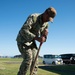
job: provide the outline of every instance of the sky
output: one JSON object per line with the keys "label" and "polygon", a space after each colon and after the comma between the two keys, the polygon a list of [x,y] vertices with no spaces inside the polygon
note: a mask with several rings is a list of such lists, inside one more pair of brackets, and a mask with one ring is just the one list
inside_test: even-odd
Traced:
{"label": "sky", "polygon": [[[0,0],[0,55],[3,56],[10,56],[19,55],[20,53],[17,46],[16,38],[19,31],[23,24],[26,20],[29,15],[35,13],[42,13],[44,12],[46,8],[50,7],[54,7],[56,9],[57,13],[56,17],[55,18],[53,23],[50,23],[49,21],[49,25],[48,32],[49,30],[47,41],[44,43],[43,44],[40,51],[39,55],[42,56],[45,54],[56,54],[71,53],[75,53],[75,0]],[[39,47],[40,42],[37,42],[37,46]]]}

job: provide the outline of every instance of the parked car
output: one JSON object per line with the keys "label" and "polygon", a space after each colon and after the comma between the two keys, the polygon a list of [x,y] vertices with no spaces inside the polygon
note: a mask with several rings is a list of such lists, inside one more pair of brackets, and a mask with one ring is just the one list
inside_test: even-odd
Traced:
{"label": "parked car", "polygon": [[63,63],[68,64],[75,64],[75,54],[62,54],[60,55],[63,60]]}
{"label": "parked car", "polygon": [[59,65],[63,64],[63,61],[59,55],[57,55],[47,54],[43,56],[43,64],[50,64]]}

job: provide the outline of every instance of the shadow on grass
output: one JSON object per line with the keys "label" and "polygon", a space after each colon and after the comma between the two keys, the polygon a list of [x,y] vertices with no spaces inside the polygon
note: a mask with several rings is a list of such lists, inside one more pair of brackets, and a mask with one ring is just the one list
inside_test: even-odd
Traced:
{"label": "shadow on grass", "polygon": [[52,66],[48,65],[50,66],[39,66],[40,69],[46,70],[50,72],[56,73],[60,75],[75,75],[75,65],[56,65],[58,66],[54,65],[56,66]]}

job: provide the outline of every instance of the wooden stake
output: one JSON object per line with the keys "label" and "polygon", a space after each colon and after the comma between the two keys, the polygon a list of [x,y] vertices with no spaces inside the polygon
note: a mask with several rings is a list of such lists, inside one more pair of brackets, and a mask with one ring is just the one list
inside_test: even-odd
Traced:
{"label": "wooden stake", "polygon": [[32,75],[34,70],[35,64],[39,54],[41,46],[42,46],[42,43],[40,43],[39,48],[34,61],[33,64],[31,71],[30,70],[30,75]]}

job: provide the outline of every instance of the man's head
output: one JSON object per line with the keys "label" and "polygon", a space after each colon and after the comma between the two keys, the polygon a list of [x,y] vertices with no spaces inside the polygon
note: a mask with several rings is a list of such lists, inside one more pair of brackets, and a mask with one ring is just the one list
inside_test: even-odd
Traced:
{"label": "man's head", "polygon": [[53,7],[49,7],[49,8],[45,10],[44,15],[44,19],[42,20],[46,22],[47,21],[53,22],[53,20],[57,13],[55,9]]}

